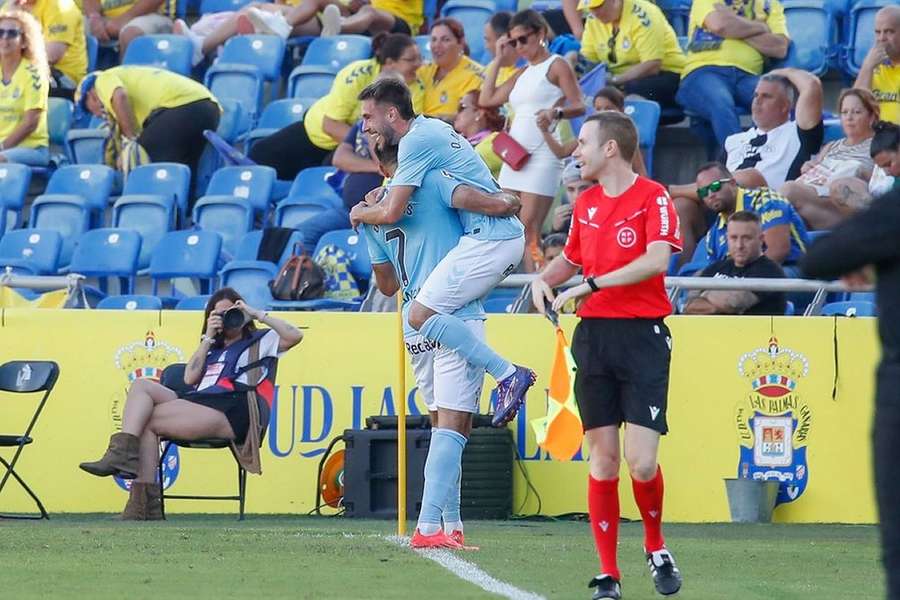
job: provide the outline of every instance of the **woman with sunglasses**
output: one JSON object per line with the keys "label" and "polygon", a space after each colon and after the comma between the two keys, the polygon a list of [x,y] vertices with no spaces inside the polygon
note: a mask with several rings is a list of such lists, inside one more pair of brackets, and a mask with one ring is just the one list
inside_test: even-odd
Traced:
{"label": "woman with sunglasses", "polygon": [[0,88],[0,162],[20,163],[32,166],[45,166],[49,163],[47,113],[49,86],[49,70],[41,28],[37,20],[25,11],[5,9],[0,14],[0,67],[3,84]]}
{"label": "woman with sunglasses", "polygon": [[472,91],[467,93],[459,103],[459,109],[453,124],[455,130],[466,138],[486,164],[494,177],[498,177],[503,163],[499,156],[493,151],[492,142],[498,132],[502,130],[504,125],[504,119],[497,107],[485,107],[478,104],[479,91]]}
{"label": "woman with sunglasses", "polygon": [[[497,58],[487,72],[479,101],[482,106],[500,106],[508,101],[514,115],[509,134],[531,154],[527,162],[518,172],[505,163],[501,169],[499,181],[502,189],[519,193],[522,207],[519,217],[525,226],[527,250],[523,262],[526,272],[533,272],[541,262],[540,245],[541,229],[560,184],[563,163],[546,143],[539,127],[540,121],[551,122],[582,115],[585,111],[582,94],[572,68],[563,57],[551,54],[547,48],[548,27],[542,16],[532,9],[518,12],[511,21],[509,34],[498,39]],[[500,58],[514,51],[529,64],[501,86],[497,86]]]}
{"label": "woman with sunglasses", "polygon": [[470,91],[480,89],[482,84],[483,67],[468,56],[468,47],[465,41],[465,33],[461,22],[451,18],[443,18],[435,21],[431,29],[429,46],[432,54],[432,62],[423,65],[418,72],[419,78],[425,86],[424,115],[440,118],[450,122],[455,118],[461,98]]}
{"label": "woman with sunglasses", "polygon": [[607,83],[622,88],[625,93],[638,95],[657,102],[663,107],[677,107],[675,99],[685,58],[673,29],[660,9],[648,0],[582,0],[578,8],[590,11],[582,39],[581,54],[592,62],[605,62],[611,75],[607,77]]}

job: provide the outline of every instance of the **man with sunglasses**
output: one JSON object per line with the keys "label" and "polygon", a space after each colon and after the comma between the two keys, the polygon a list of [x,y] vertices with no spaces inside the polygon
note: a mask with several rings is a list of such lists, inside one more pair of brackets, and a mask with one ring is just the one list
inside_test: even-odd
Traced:
{"label": "man with sunglasses", "polygon": [[737,211],[749,211],[758,215],[761,223],[766,256],[776,263],[782,265],[789,274],[796,274],[796,264],[805,253],[808,245],[808,234],[802,219],[787,199],[766,187],[749,189],[739,186],[728,169],[722,163],[712,162],[701,166],[697,173],[696,183],[698,196],[708,209],[717,214],[716,220],[710,229],[707,239],[706,254],[711,261],[724,260],[728,255],[728,218]]}

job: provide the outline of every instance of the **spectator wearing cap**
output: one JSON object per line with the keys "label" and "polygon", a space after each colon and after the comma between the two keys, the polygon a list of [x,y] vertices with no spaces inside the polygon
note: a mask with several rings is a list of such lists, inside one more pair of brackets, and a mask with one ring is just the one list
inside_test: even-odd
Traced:
{"label": "spectator wearing cap", "polygon": [[143,35],[163,34],[172,33],[175,0],[83,0],[83,12],[91,34],[103,45],[113,45],[118,42],[120,55],[124,56],[128,45],[134,39]]}
{"label": "spectator wearing cap", "polygon": [[689,18],[689,40],[686,59],[676,99],[686,110],[711,124],[716,144],[721,147],[728,136],[740,131],[739,109],[750,109],[759,76],[763,70],[765,58],[781,59],[786,56],[789,44],[788,32],[782,5],[778,0],[757,0],[723,3],[718,0],[693,0]]}
{"label": "spectator wearing cap", "polygon": [[84,19],[80,10],[73,0],[16,0],[16,4],[33,15],[41,25],[50,72],[50,95],[72,99],[78,82],[82,80],[86,74],[88,65],[84,27]]}
{"label": "spectator wearing cap", "polygon": [[874,25],[875,33],[875,42],[864,60],[856,80],[854,87],[872,90],[881,107],[881,119],[900,125],[900,5],[885,6],[876,13]]}
{"label": "spectator wearing cap", "polygon": [[[764,239],[758,214],[750,211],[737,211],[727,218],[727,239],[728,255],[703,269],[697,276],[715,278],[784,278],[785,274],[781,267],[762,253]],[[707,290],[690,292],[683,313],[695,315],[721,314],[784,315],[786,308],[786,296],[784,292],[767,292],[743,290]]]}
{"label": "spectator wearing cap", "polygon": [[566,164],[562,174],[562,181],[565,191],[565,195],[562,202],[558,205],[554,211],[552,219],[552,232],[557,233],[568,231],[575,202],[579,195],[592,186],[594,182],[582,179],[579,167],[576,161],[572,160]]}
{"label": "spectator wearing cap", "polygon": [[424,86],[424,101],[423,114],[452,121],[456,114],[460,101],[467,92],[480,89],[483,81],[483,67],[468,56],[468,47],[465,41],[465,32],[461,23],[454,18],[443,18],[435,21],[431,27],[429,44],[432,55],[432,61],[421,66],[417,73]]}
{"label": "spectator wearing cap", "polygon": [[589,11],[581,44],[581,54],[590,61],[605,63],[611,75],[607,76],[607,83],[620,88],[628,95],[634,94],[657,102],[664,108],[675,108],[675,99],[685,58],[673,29],[660,9],[648,0],[581,0],[580,9]]}
{"label": "spectator wearing cap", "polygon": [[486,164],[495,178],[499,177],[499,173],[503,163],[499,156],[493,150],[492,143],[498,132],[504,128],[504,118],[497,107],[485,107],[478,104],[479,91],[469,91],[460,102],[458,112],[454,120],[454,129],[466,138]]}

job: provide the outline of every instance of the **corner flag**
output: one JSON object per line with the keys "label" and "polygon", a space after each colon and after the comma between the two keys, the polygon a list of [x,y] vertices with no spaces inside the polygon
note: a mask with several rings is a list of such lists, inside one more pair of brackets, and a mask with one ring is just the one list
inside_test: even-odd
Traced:
{"label": "corner flag", "polygon": [[556,460],[569,460],[581,447],[583,436],[583,429],[578,408],[574,396],[574,378],[575,364],[563,331],[557,327],[556,332],[557,342],[550,380],[547,416],[531,420],[538,445],[545,450]]}

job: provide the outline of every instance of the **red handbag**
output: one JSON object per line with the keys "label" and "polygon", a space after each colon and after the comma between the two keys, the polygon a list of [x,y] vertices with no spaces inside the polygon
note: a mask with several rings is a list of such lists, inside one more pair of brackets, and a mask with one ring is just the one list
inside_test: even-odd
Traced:
{"label": "red handbag", "polygon": [[516,171],[522,169],[530,158],[530,154],[524,147],[505,131],[500,131],[494,138],[491,143],[492,149],[497,156],[512,169]]}

